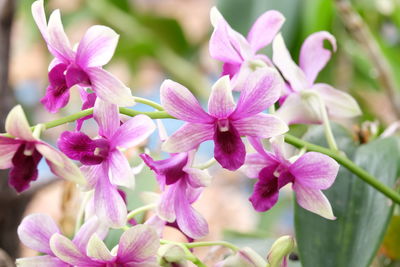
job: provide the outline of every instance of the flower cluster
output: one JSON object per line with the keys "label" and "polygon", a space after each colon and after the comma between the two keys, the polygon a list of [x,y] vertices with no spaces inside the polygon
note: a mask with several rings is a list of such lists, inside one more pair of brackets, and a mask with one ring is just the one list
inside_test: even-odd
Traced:
{"label": "flower cluster", "polygon": [[[211,57],[223,62],[221,77],[212,86],[206,112],[192,93],[184,86],[171,80],[163,81],[160,90],[162,108],[171,116],[184,122],[183,126],[162,142],[162,150],[171,154],[167,159],[157,159],[150,153],[141,154],[140,158],[155,174],[161,193],[154,206],[154,216],[143,223],[130,227],[126,225],[131,216],[128,212],[123,190],[135,186],[134,173],[124,150],[143,145],[157,127],[151,118],[143,114],[127,119],[119,115],[119,107],[132,106],[136,103],[129,88],[103,68],[111,59],[118,42],[118,36],[111,28],[96,25],[88,29],[74,50],[63,29],[59,10],[53,11],[47,23],[42,0],[38,0],[32,4],[32,14],[54,60],[50,63],[48,75],[50,85],[41,101],[48,111],[54,113],[68,104],[70,88],[77,87],[83,100],[82,109],[93,107],[93,117],[98,126],[98,136],[91,137],[81,131],[82,121],[92,116],[79,117],[75,131],[63,131],[57,142],[59,151],[39,139],[44,127],[40,124],[34,127],[33,134],[20,105],[10,112],[6,122],[7,135],[0,136],[0,169],[10,169],[9,182],[17,192],[23,192],[38,177],[37,164],[43,156],[55,175],[78,184],[91,197],[87,202],[85,221],[72,240],[62,235],[56,224],[46,215],[31,215],[25,218],[18,229],[19,236],[24,244],[44,254],[38,257],[17,260],[18,266],[158,266],[156,256],[164,226],[173,225],[192,241],[208,234],[207,221],[192,206],[211,182],[211,177],[207,170],[198,168],[193,164],[197,150],[204,141],[212,140],[214,144],[214,157],[221,167],[231,171],[240,170],[249,177],[257,179],[250,200],[256,211],[263,212],[273,207],[278,200],[279,190],[291,182],[299,206],[328,219],[335,219],[329,202],[322,192],[333,184],[340,166],[328,156],[315,152],[288,154],[283,135],[289,130],[288,123],[322,123],[329,125],[329,119],[356,117],[361,112],[353,97],[326,84],[314,83],[317,75],[330,59],[332,53],[322,45],[327,39],[336,50],[335,38],[327,32],[314,33],[306,39],[301,49],[299,67],[293,62],[279,32],[285,20],[284,16],[277,11],[268,11],[257,19],[246,38],[231,28],[216,8],[211,9],[211,22],[214,27],[209,46]],[[265,266],[266,261],[250,249],[242,249],[218,264],[224,266],[246,262],[244,266]],[[118,246],[109,251],[103,242],[109,228],[125,229]],[[272,42],[272,60],[258,51]],[[167,261],[173,253],[164,248],[158,262]],[[285,263],[286,252],[271,260],[277,264]],[[189,250],[182,252],[185,258],[176,261],[192,259]],[[291,251],[295,241],[288,239]],[[235,102],[233,91],[239,91]],[[71,160],[79,161],[79,169]]]}

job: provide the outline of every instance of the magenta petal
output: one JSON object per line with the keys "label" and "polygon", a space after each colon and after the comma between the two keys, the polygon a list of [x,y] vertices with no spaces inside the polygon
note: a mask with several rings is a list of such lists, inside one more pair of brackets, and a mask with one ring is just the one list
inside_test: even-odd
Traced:
{"label": "magenta petal", "polygon": [[255,22],[252,27],[248,34],[247,38],[253,50],[253,51],[257,51],[271,43],[276,34],[279,32],[285,20],[284,16],[279,12],[274,10],[270,10],[261,15]]}
{"label": "magenta petal", "polygon": [[254,191],[252,195],[249,199],[256,211],[261,212],[266,211],[270,209],[275,205],[278,200],[279,195],[278,180],[273,174],[273,168],[268,167],[261,170],[259,176],[259,180],[254,187]]}
{"label": "magenta petal", "polygon": [[76,57],[76,61],[82,68],[89,67],[99,67],[104,65],[109,62],[113,55],[118,42],[119,35],[109,27],[99,25],[95,25],[88,29],[80,42],[78,46]]}
{"label": "magenta petal", "polygon": [[282,120],[276,116],[267,114],[260,113],[256,115],[231,122],[237,130],[241,136],[249,136],[263,138],[270,138],[276,136],[281,135],[288,131],[289,129],[286,123]]}
{"label": "magenta petal", "polygon": [[62,88],[62,89],[49,86],[46,90],[46,94],[40,101],[50,113],[54,113],[58,112],[58,110],[66,106],[69,101],[70,95],[68,88]]}
{"label": "magenta petal", "polygon": [[34,267],[38,266],[43,267],[70,267],[70,265],[62,261],[56,257],[47,255],[43,255],[45,256],[39,256],[20,258],[16,259],[16,265],[19,267]]}
{"label": "magenta petal", "polygon": [[[97,98],[95,93],[89,93],[89,94],[85,92],[86,95],[83,98],[83,94],[81,92],[81,97],[83,102],[82,105],[81,110],[91,108],[94,106],[96,99]],[[90,115],[86,116],[77,120],[76,123],[76,131],[80,131],[84,121],[92,118],[93,116],[94,115]],[[83,91],[85,90],[83,89],[82,89]]]}
{"label": "magenta petal", "polygon": [[222,72],[221,76],[228,75],[229,75],[230,79],[232,80],[237,74],[240,70],[241,66],[241,64],[224,63],[222,68]]}
{"label": "magenta petal", "polygon": [[300,50],[299,65],[304,72],[310,85],[313,84],[318,74],[324,67],[330,59],[332,52],[328,49],[324,48],[324,41],[328,40],[332,46],[334,52],[336,49],[336,40],[334,36],[329,33],[325,31],[322,31],[311,34],[304,42]]}
{"label": "magenta petal", "polygon": [[247,176],[250,178],[258,178],[259,176],[260,171],[271,163],[275,164],[276,163],[272,161],[268,161],[268,159],[263,155],[256,153],[252,153],[254,154],[247,154],[246,157],[244,166],[241,169],[245,174]]}
{"label": "magenta petal", "polygon": [[307,187],[314,189],[326,189],[330,187],[334,182],[338,172],[339,168],[339,164],[334,160],[328,156],[320,153],[314,152],[308,152],[295,161],[289,168],[289,170],[295,177],[295,182]]}
{"label": "magenta petal", "polygon": [[109,176],[111,184],[119,186],[123,186],[129,188],[133,188],[135,184],[134,174],[132,169],[129,164],[129,162],[122,152],[115,150],[110,153],[108,157],[109,171]]}
{"label": "magenta petal", "polygon": [[147,225],[137,225],[126,231],[122,234],[119,243],[117,255],[119,264],[125,264],[120,266],[137,266],[150,267],[157,266],[157,261],[156,257],[157,251],[160,245],[159,238],[155,230],[151,227]]}
{"label": "magenta petal", "polygon": [[93,116],[95,120],[99,127],[99,134],[103,137],[110,139],[119,127],[120,125],[118,106],[104,100],[97,98],[95,103],[94,108]]}
{"label": "magenta petal", "polygon": [[56,233],[61,233],[58,227],[54,221],[50,216],[43,214],[31,214],[24,218],[18,228],[18,235],[22,243],[28,247],[35,250],[46,254],[53,255],[49,245],[50,239],[52,235]]}
{"label": "magenta petal", "polygon": [[157,208],[157,212],[159,216],[160,217],[164,220],[168,222],[171,222],[175,221],[176,217],[175,210],[175,199],[177,198],[177,194],[179,194],[177,184],[173,184],[173,185],[168,186],[162,194]]}
{"label": "magenta petal", "polygon": [[212,140],[214,133],[214,125],[212,124],[188,123],[186,123],[164,142],[162,146],[162,149],[167,152],[173,153],[190,151],[198,146],[203,142],[207,140]]}
{"label": "magenta petal", "polygon": [[90,86],[90,81],[88,76],[85,71],[80,68],[79,66],[72,64],[70,65],[69,65],[66,71],[65,77],[66,83],[68,88],[72,88],[71,87],[78,84],[82,86]]}
{"label": "magenta petal", "polygon": [[182,232],[188,236],[192,238],[197,239],[203,237],[208,234],[208,226],[206,220],[192,207],[190,202],[187,197],[187,193],[186,191],[188,187],[185,181],[180,181],[177,189],[175,203],[176,220],[179,227]]}
{"label": "magenta petal", "polygon": [[96,140],[93,140],[83,133],[81,132],[72,132],[66,131],[61,134],[57,144],[60,150],[71,159],[85,162],[86,165],[93,165],[98,164],[102,162],[104,158],[100,155],[95,155],[94,153],[98,143]]}
{"label": "magenta petal", "polygon": [[90,239],[93,234],[97,234],[98,235],[100,239],[104,239],[106,236],[108,232],[108,227],[100,221],[99,220],[96,216],[94,216],[84,223],[74,237],[73,242],[77,248],[81,251],[86,251],[86,247]]}
{"label": "magenta petal", "polygon": [[210,97],[208,103],[208,110],[211,115],[217,118],[221,118],[223,119],[228,117],[232,112],[235,108],[235,103],[233,99],[232,92],[231,83],[228,76],[223,76],[213,85]]}
{"label": "magenta petal", "polygon": [[142,154],[141,157],[148,166],[159,175],[165,176],[165,181],[163,181],[166,185],[170,185],[183,178],[187,175],[182,169],[187,165],[188,159],[188,153],[179,153],[173,155],[169,158],[164,160],[155,161],[149,156],[145,154]]}
{"label": "magenta petal", "polygon": [[271,68],[265,67],[266,68],[261,68],[249,74],[245,83],[244,82],[245,87],[239,91],[241,92],[237,105],[236,110],[231,114],[231,118],[235,120],[255,115],[265,110],[272,105],[278,100],[284,85],[282,80],[279,76],[278,72]]}
{"label": "magenta petal", "polygon": [[229,130],[225,131],[221,131],[217,125],[215,128],[214,138],[213,136],[215,146],[214,151],[214,156],[217,161],[221,164],[221,166],[229,170],[236,170],[244,164],[246,152],[244,143],[243,143],[239,134],[235,127],[229,122]]}
{"label": "magenta petal", "polygon": [[210,116],[203,110],[198,101],[194,96],[187,88],[182,85],[171,80],[166,80],[162,83],[160,91],[161,96],[161,102],[166,111],[173,116],[177,118],[188,122],[199,123],[211,123],[214,119]]}
{"label": "magenta petal", "polygon": [[101,221],[105,222],[109,226],[118,228],[123,226],[126,222],[127,210],[126,205],[120,194],[118,192],[117,188],[110,183],[107,173],[103,173],[102,177],[99,177],[95,188],[94,201],[96,214]]}
{"label": "magenta petal", "polygon": [[[9,182],[10,186],[14,187],[17,192],[21,192],[29,188],[30,183],[38,178],[38,171],[37,166],[42,157],[42,156],[35,148],[33,143],[22,143],[19,147],[12,159],[13,166],[10,171],[9,176]],[[24,155],[28,150],[32,155]]]}
{"label": "magenta petal", "polygon": [[12,159],[14,155],[21,143],[21,141],[13,138],[11,138],[0,136],[0,152],[1,150],[0,159],[0,169],[7,169],[12,167]]}

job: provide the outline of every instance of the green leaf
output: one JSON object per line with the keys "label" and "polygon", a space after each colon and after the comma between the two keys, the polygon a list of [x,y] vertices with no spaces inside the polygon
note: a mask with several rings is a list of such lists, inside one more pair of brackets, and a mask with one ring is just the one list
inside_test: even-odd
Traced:
{"label": "green leaf", "polygon": [[[346,267],[367,267],[372,260],[382,240],[386,228],[393,211],[393,206],[386,197],[342,167],[333,186],[324,192],[331,203],[337,220],[333,221],[327,220],[309,212],[296,205],[295,210],[295,227],[301,262],[303,266]],[[360,166],[376,177],[386,185],[393,187],[398,174],[399,152],[399,140],[395,138],[378,139],[368,144],[355,147],[350,136],[346,136],[341,129],[342,134],[335,133],[340,148]],[[318,144],[324,144],[322,130],[308,133],[307,137]]]}

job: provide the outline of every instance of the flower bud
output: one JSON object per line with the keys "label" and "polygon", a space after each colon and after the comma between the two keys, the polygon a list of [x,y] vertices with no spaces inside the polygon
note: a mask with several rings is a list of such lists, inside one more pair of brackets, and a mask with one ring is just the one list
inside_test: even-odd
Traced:
{"label": "flower bud", "polygon": [[219,267],[265,267],[267,263],[266,263],[264,259],[252,249],[248,247],[245,247],[233,255],[230,256],[225,259],[217,264],[216,266]]}
{"label": "flower bud", "polygon": [[158,255],[160,259],[159,261],[161,266],[168,267],[186,267],[187,265],[186,259],[186,255],[183,249],[177,245],[171,244],[167,244],[162,246],[161,246],[158,251]]}
{"label": "flower bud", "polygon": [[294,238],[291,236],[283,236],[281,237],[275,241],[271,248],[267,258],[268,263],[267,267],[286,267],[287,265],[287,255],[291,253],[294,249],[296,245],[295,242]]}

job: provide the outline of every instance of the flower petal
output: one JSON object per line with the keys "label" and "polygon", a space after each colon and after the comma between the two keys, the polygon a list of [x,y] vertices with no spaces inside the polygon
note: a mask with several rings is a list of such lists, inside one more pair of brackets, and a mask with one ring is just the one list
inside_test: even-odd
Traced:
{"label": "flower petal", "polygon": [[122,186],[133,189],[135,185],[135,178],[132,170],[127,159],[123,154],[123,153],[117,150],[110,153],[108,160],[109,166],[109,175],[110,181],[113,185]]}
{"label": "flower petal", "polygon": [[[21,192],[29,188],[31,182],[36,180],[38,177],[38,164],[42,158],[41,154],[35,149],[34,144],[30,143],[22,143],[17,150],[13,156],[12,161],[12,167],[9,173],[9,185],[13,187],[17,192]],[[30,151],[30,154],[26,155],[26,151]]]}
{"label": "flower petal", "polygon": [[317,214],[327,219],[334,220],[337,218],[333,214],[331,205],[330,205],[329,201],[323,193],[319,190],[312,189],[302,185],[298,183],[293,183],[293,189],[296,194],[296,199],[298,204],[305,209],[309,211]]}
{"label": "flower petal", "polygon": [[49,52],[57,52],[53,55],[58,58],[64,62],[71,62],[74,57],[74,53],[72,49],[68,38],[65,33],[61,19],[60,10],[56,10],[52,12],[49,18],[47,30],[48,30],[48,45],[52,48]]}
{"label": "flower petal", "polygon": [[50,169],[55,175],[59,177],[81,185],[85,185],[86,181],[83,175],[78,167],[68,158],[63,154],[61,152],[59,155],[63,158],[63,163],[62,167],[46,159],[47,164],[49,165]]}
{"label": "flower petal", "polygon": [[62,168],[64,163],[62,153],[58,151],[49,145],[43,142],[40,142],[35,145],[36,148],[39,152],[45,159]]}
{"label": "flower petal", "polygon": [[[124,263],[138,263],[148,261],[156,263],[156,258],[155,256],[160,245],[159,237],[156,232],[152,227],[145,225],[136,225],[123,233],[120,239],[118,250],[117,254],[119,262]],[[139,265],[142,266],[148,266],[146,265]]]}
{"label": "flower petal", "polygon": [[173,185],[168,186],[162,194],[158,204],[157,207],[157,215],[162,219],[168,222],[172,222],[175,221],[176,217],[175,212],[175,199],[177,198],[177,194],[179,194],[179,192],[177,192],[177,184],[173,184]]}
{"label": "flower petal", "polygon": [[140,144],[146,140],[154,131],[156,127],[153,121],[148,116],[144,115],[137,115],[124,123],[119,127],[117,129],[113,135],[111,139],[111,147],[121,147],[128,148],[136,146]]}
{"label": "flower petal", "polygon": [[162,84],[160,89],[161,101],[162,105],[168,113],[177,118],[188,122],[201,123],[210,123],[213,121],[212,117],[205,112],[200,105],[198,101],[188,89],[182,85],[171,80],[165,80]]}
{"label": "flower petal", "polygon": [[210,10],[210,18],[212,23],[214,27],[214,30],[210,38],[209,47],[209,51],[212,58],[219,60],[223,62],[228,63],[235,64],[243,62],[246,57],[252,52],[250,46],[245,38],[240,34],[232,29],[215,6]]}
{"label": "flower petal", "polygon": [[214,147],[214,156],[216,160],[220,163],[222,167],[232,171],[237,169],[243,165],[245,161],[245,154],[246,156],[245,146],[241,139],[240,134],[231,122],[229,125],[229,130],[225,131],[220,131],[219,127],[215,127],[215,132],[213,137],[215,146]]}
{"label": "flower petal", "polygon": [[186,152],[195,148],[201,143],[207,140],[212,140],[214,133],[214,125],[209,124],[191,123],[186,123],[180,128],[162,144],[162,149],[167,152],[173,153],[182,152]]}
{"label": "flower petal", "polygon": [[50,113],[54,113],[58,112],[61,108],[65,107],[68,103],[70,98],[70,92],[68,88],[66,86],[61,88],[50,85],[50,86],[47,87],[45,96],[40,100],[40,101]]}
{"label": "flower petal", "polygon": [[186,195],[186,189],[187,185],[186,185],[185,181],[180,181],[178,190],[177,195],[175,199],[175,204],[176,220],[180,230],[191,238],[196,239],[203,237],[208,234],[208,225],[206,221],[191,205]]}
{"label": "flower petal", "polygon": [[289,171],[295,176],[295,183],[297,183],[312,189],[326,189],[330,187],[334,182],[336,177],[339,170],[339,164],[334,160],[328,156],[320,153],[314,152],[308,152],[303,155],[297,160],[289,167]]}
{"label": "flower petal", "polygon": [[270,209],[277,203],[279,195],[278,180],[273,174],[274,168],[267,167],[261,170],[259,174],[259,178],[258,182],[254,186],[254,191],[252,195],[249,199],[251,202],[255,210],[259,212],[263,212]]}
{"label": "flower petal", "polygon": [[232,112],[235,108],[235,104],[233,99],[231,86],[229,76],[223,76],[213,85],[210,97],[208,103],[208,110],[211,115],[217,118],[227,118]]}
{"label": "flower petal", "polygon": [[111,59],[113,55],[118,42],[119,36],[115,31],[108,27],[99,25],[96,25],[89,28],[81,40],[79,44],[77,49],[76,60],[77,64],[83,68],[90,67],[99,67],[104,65],[108,63]]}
{"label": "flower petal", "polygon": [[94,234],[101,239],[105,238],[109,230],[107,226],[103,223],[95,216],[93,216],[84,223],[79,230],[75,235],[73,241],[72,241],[77,247],[80,251],[86,251],[86,248],[88,243],[90,239]]}
{"label": "flower petal", "polygon": [[103,100],[99,98],[97,98],[95,103],[94,108],[93,116],[96,122],[99,126],[99,134],[104,137],[111,138],[120,125],[120,121],[119,117],[118,106],[109,102]]}
{"label": "flower petal", "polygon": [[327,109],[328,114],[330,118],[350,118],[358,116],[362,114],[361,110],[358,104],[352,96],[347,93],[334,88],[327,84],[315,84],[312,89],[319,93],[323,100]]}
{"label": "flower petal", "polygon": [[86,70],[91,82],[93,91],[95,92],[98,97],[107,102],[121,106],[131,106],[135,104],[130,88],[126,87],[120,80],[110,73],[105,70],[101,68],[94,67],[86,69]]}
{"label": "flower petal", "polygon": [[295,63],[292,59],[289,52],[286,47],[283,39],[281,34],[278,34],[275,38],[273,42],[273,62],[279,69],[285,79],[290,82],[291,87],[295,90],[299,90],[306,89],[309,85],[304,73]]}
{"label": "flower petal", "polygon": [[116,228],[123,226],[126,223],[127,211],[126,205],[120,194],[118,192],[117,188],[111,184],[108,177],[104,174],[99,178],[95,188],[94,201],[96,214],[100,220],[104,222],[111,227]]}
{"label": "flower petal", "polygon": [[324,41],[328,40],[332,46],[334,52],[336,49],[336,40],[334,36],[329,33],[325,31],[321,31],[312,34],[305,40],[302,46],[300,51],[299,64],[300,68],[304,71],[304,73],[307,78],[309,85],[313,84],[318,74],[324,67],[330,59],[332,52],[328,49],[324,48]]}
{"label": "flower petal", "polygon": [[273,39],[280,30],[286,18],[279,12],[274,10],[270,10],[261,15],[255,22],[252,27],[248,34],[247,39],[252,47],[253,51],[257,51],[271,43]]}
{"label": "flower petal", "polygon": [[231,119],[235,120],[255,115],[265,110],[272,105],[278,100],[284,85],[282,80],[277,71],[269,67],[265,67],[258,69],[247,76],[247,81],[244,83],[245,87],[239,91],[241,92],[236,109],[231,115]]}
{"label": "flower petal", "polygon": [[93,234],[89,240],[87,246],[87,256],[103,262],[110,262],[110,263],[114,261],[116,257],[112,255],[104,243],[98,236],[97,234]]}
{"label": "flower petal", "polygon": [[19,140],[14,140],[16,139],[0,136],[0,152],[1,150],[0,159],[0,169],[7,169],[12,167],[12,159],[14,155],[21,143]]}
{"label": "flower petal", "polygon": [[212,177],[209,173],[208,170],[201,170],[196,168],[186,167],[182,170],[187,173],[189,177],[188,181],[191,186],[194,187],[205,187],[210,185],[211,183]]}
{"label": "flower petal", "polygon": [[101,264],[94,261],[90,259],[77,248],[71,240],[60,234],[56,233],[51,237],[50,242],[50,246],[53,253],[60,259],[65,262],[75,266],[102,266]]}
{"label": "flower petal", "polygon": [[45,13],[44,9],[44,5],[43,0],[39,0],[37,1],[36,1],[32,4],[31,9],[32,15],[42,35],[46,42],[48,41],[47,22]]}
{"label": "flower petal", "polygon": [[43,256],[39,256],[22,258],[16,259],[16,265],[19,267],[70,267],[70,265],[62,261],[55,257],[53,256],[45,255]]}
{"label": "flower petal", "polygon": [[321,119],[319,115],[313,110],[299,94],[293,93],[288,96],[285,101],[276,112],[275,115],[280,118],[286,123],[290,125],[293,124],[316,124],[321,123]]}
{"label": "flower petal", "polygon": [[232,123],[237,130],[241,136],[250,136],[264,138],[268,138],[276,136],[283,134],[289,130],[287,124],[282,120],[276,116],[267,114],[258,114],[253,116],[237,120],[232,122]]}
{"label": "flower petal", "polygon": [[52,255],[52,253],[49,244],[51,236],[56,233],[61,233],[58,227],[54,221],[50,216],[43,214],[32,214],[25,217],[22,221],[18,228],[17,232],[20,239],[23,244],[32,249],[43,253]]}
{"label": "flower petal", "polygon": [[94,188],[100,176],[103,175],[103,168],[102,164],[97,164],[99,165],[94,165],[86,166],[84,165],[80,167],[80,169],[85,178],[87,182],[87,184],[85,187],[85,189],[89,190]]}
{"label": "flower petal", "polygon": [[5,128],[7,133],[11,134],[13,136],[26,141],[35,141],[35,139],[32,134],[29,124],[27,120],[24,112],[21,106],[22,105],[17,105],[11,110],[7,116],[5,123]]}
{"label": "flower petal", "polygon": [[244,172],[247,177],[251,178],[258,178],[259,176],[260,171],[267,166],[274,164],[275,164],[275,162],[258,153],[255,153],[251,154],[247,154],[246,157],[245,163],[240,170]]}

